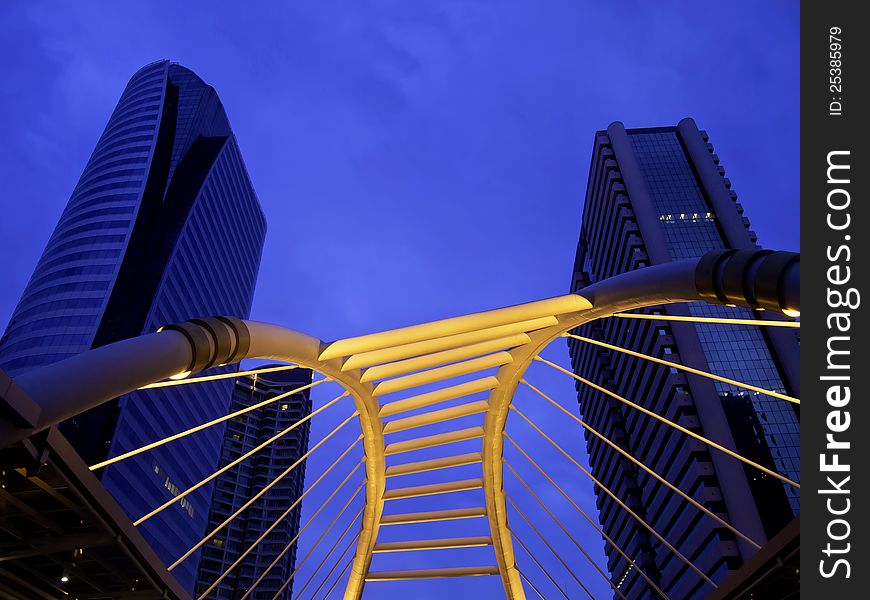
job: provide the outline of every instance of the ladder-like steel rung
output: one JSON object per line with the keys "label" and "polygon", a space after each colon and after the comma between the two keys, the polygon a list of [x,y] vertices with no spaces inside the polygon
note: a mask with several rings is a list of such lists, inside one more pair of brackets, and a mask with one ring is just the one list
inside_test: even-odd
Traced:
{"label": "ladder-like steel rung", "polygon": [[389,444],[385,448],[385,455],[390,455],[462,441],[478,438],[483,438],[485,434],[483,427],[472,427],[464,429],[437,434]]}
{"label": "ladder-like steel rung", "polygon": [[530,337],[525,333],[517,333],[512,335],[458,347],[451,349],[370,367],[363,372],[360,381],[365,382],[379,380],[472,358],[493,352],[517,347],[530,342]]}
{"label": "ladder-like steel rung", "polygon": [[592,308],[591,302],[581,296],[571,294],[479,313],[475,313],[387,331],[334,341],[326,346],[320,353],[319,360],[323,361],[365,352],[473,331],[549,316],[554,316]]}
{"label": "ladder-like steel rung", "polygon": [[420,473],[457,466],[473,464],[482,462],[482,453],[477,452],[463,454],[420,461],[397,464],[387,467],[385,471],[386,477]]}
{"label": "ladder-like steel rung", "polygon": [[552,315],[469,332],[441,337],[432,338],[422,341],[392,346],[378,350],[354,354],[348,357],[342,365],[342,371],[358,369],[465,346],[518,333],[526,333],[559,324],[558,319]]}
{"label": "ladder-like steel rung", "polygon": [[392,525],[411,524],[474,518],[485,517],[487,513],[485,507],[476,507],[474,508],[466,508],[419,512],[387,515],[383,515],[380,521],[381,525]]}
{"label": "ladder-like steel rung", "polygon": [[483,378],[413,396],[385,404],[380,409],[380,416],[383,417],[424,407],[496,388],[500,383],[494,375]]}
{"label": "ladder-like steel rung", "polygon": [[464,375],[495,367],[499,367],[512,362],[513,358],[510,353],[501,351],[468,360],[385,380],[378,383],[372,391],[372,396],[378,396]]}
{"label": "ladder-like steel rung", "polygon": [[487,400],[482,400],[428,412],[387,422],[384,426],[383,430],[384,434],[393,433],[442,422],[467,416],[486,412],[489,406]]}
{"label": "ladder-like steel rung", "polygon": [[466,537],[422,540],[402,541],[386,542],[374,544],[373,553],[393,552],[446,549],[465,548],[487,546],[492,545],[492,536],[477,536],[475,537]]}
{"label": "ladder-like steel rung", "polygon": [[476,478],[464,480],[449,482],[431,484],[386,490],[383,496],[383,500],[394,500],[464,491],[483,488],[483,479]]}
{"label": "ladder-like steel rung", "polygon": [[366,581],[392,581],[459,577],[499,575],[499,570],[497,566],[469,566],[467,567],[455,567],[412,570],[369,572],[366,576]]}

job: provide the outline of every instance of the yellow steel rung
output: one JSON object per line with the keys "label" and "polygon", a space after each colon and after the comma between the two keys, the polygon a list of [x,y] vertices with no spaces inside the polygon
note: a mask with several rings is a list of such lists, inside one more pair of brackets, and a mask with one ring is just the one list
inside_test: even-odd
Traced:
{"label": "yellow steel rung", "polygon": [[455,567],[414,570],[385,571],[377,572],[369,572],[366,576],[366,581],[393,581],[423,579],[499,575],[499,570],[497,566],[469,566],[467,567]]}
{"label": "yellow steel rung", "polygon": [[450,467],[468,465],[482,462],[482,453],[478,452],[473,452],[459,455],[398,464],[387,467],[385,473],[387,477],[426,472]]}
{"label": "yellow steel rung", "polygon": [[481,400],[439,410],[427,412],[425,413],[391,421],[385,424],[383,430],[385,434],[393,433],[442,422],[467,416],[482,413],[487,411],[489,405],[487,401]]}
{"label": "yellow steel rung", "polygon": [[431,484],[388,490],[384,491],[383,500],[389,500],[404,499],[409,498],[480,489],[483,487],[483,480],[478,478],[457,481]]}

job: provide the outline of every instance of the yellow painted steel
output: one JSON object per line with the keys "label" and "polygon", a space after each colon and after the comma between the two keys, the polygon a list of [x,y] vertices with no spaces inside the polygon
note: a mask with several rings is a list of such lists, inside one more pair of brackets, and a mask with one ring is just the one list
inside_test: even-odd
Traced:
{"label": "yellow painted steel", "polygon": [[384,433],[388,434],[407,430],[432,424],[439,423],[462,417],[486,412],[488,408],[488,401],[482,400],[412,416],[387,422],[384,426]]}
{"label": "yellow painted steel", "polygon": [[328,345],[320,354],[320,361],[407,344],[458,334],[490,328],[543,317],[555,316],[588,309],[592,307],[589,301],[578,295],[567,295],[484,312],[476,313],[388,331],[339,340]]}
{"label": "yellow painted steel", "polygon": [[456,363],[449,364],[439,367],[383,381],[374,386],[373,396],[379,396],[428,384],[459,376],[477,372],[509,363],[513,357],[507,352],[498,352]]}
{"label": "yellow painted steel", "polygon": [[429,484],[404,488],[399,488],[388,490],[384,493],[384,500],[394,500],[411,498],[421,496],[439,495],[440,494],[473,490],[483,488],[483,481],[480,479],[469,479],[457,481]]}
{"label": "yellow painted steel", "polygon": [[441,445],[478,438],[482,438],[486,435],[483,427],[472,427],[460,430],[442,433],[389,444],[384,448],[384,454],[389,455],[402,453],[425,448],[429,448]]}
{"label": "yellow painted steel", "polygon": [[[366,581],[387,581],[469,576],[500,575],[507,599],[525,600],[524,576],[517,567],[504,487],[506,423],[516,390],[530,364],[549,343],[586,322],[622,311],[692,298],[662,296],[647,292],[597,306],[579,294],[564,296],[326,343],[301,333],[247,320],[252,347],[245,357],[283,360],[314,370],[342,385],[354,401],[365,453],[365,497],[354,554],[350,564],[344,600],[360,600]],[[493,545],[496,566],[465,566],[407,571],[370,572],[373,553]],[[466,538],[377,543],[379,526],[430,522],[486,517],[490,535]],[[384,502],[480,489],[484,492],[484,507],[384,515]],[[387,488],[387,479],[479,464],[482,476],[458,481]],[[480,425],[456,427],[433,435],[418,435],[388,444],[383,436],[461,419],[480,419]],[[421,449],[480,440],[480,451],[422,460],[413,454]],[[436,408],[440,404],[486,392],[462,404]],[[470,375],[477,379],[457,383],[451,379]],[[341,556],[320,586],[324,585],[342,560]],[[406,391],[405,398],[391,400],[390,394]],[[210,379],[206,377],[186,379],[183,383]],[[386,463],[400,454],[402,462]],[[151,387],[178,383],[164,381]],[[620,397],[623,402],[647,412]],[[571,372],[553,365],[576,378]]]}
{"label": "yellow painted steel", "polygon": [[480,392],[492,390],[499,385],[498,378],[490,376],[441,389],[385,404],[380,408],[380,416],[383,417],[424,407]]}
{"label": "yellow painted steel", "polygon": [[388,515],[383,516],[380,525],[424,523],[451,520],[456,520],[485,517],[486,513],[485,508],[481,507],[475,508],[466,508],[419,512]]}
{"label": "yellow painted steel", "polygon": [[375,553],[429,550],[464,548],[486,546],[492,545],[492,538],[489,536],[471,536],[469,537],[436,539],[401,541],[387,542],[376,544],[374,550]]}
{"label": "yellow painted steel", "polygon": [[535,319],[508,324],[450,336],[434,338],[408,344],[388,347],[380,350],[351,355],[343,363],[342,370],[344,371],[372,366],[445,350],[462,347],[492,339],[504,337],[519,333],[526,333],[558,324],[558,319],[552,315]]}
{"label": "yellow painted steel", "polygon": [[494,566],[470,566],[468,567],[455,567],[397,571],[372,572],[367,576],[366,581],[397,581],[423,579],[497,575],[499,575],[498,567]]}
{"label": "yellow painted steel", "polygon": [[386,477],[398,476],[402,475],[419,473],[451,467],[468,465],[482,462],[482,454],[478,452],[459,455],[406,463],[401,463],[387,467],[386,472]]}
{"label": "yellow painted steel", "polygon": [[530,342],[529,336],[523,332],[510,336],[504,337],[443,351],[404,360],[371,367],[364,371],[361,378],[362,382],[378,380],[471,358],[499,350],[509,349]]}

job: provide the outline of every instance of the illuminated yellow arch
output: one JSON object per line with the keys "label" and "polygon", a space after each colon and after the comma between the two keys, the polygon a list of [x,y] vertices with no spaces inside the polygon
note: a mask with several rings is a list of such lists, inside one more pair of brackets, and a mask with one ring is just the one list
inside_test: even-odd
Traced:
{"label": "illuminated yellow arch", "polygon": [[[704,300],[794,312],[800,309],[795,284],[795,261],[779,253],[741,258],[743,269],[726,268],[736,254],[723,251],[703,258],[641,269],[588,286],[581,295],[573,294],[328,343],[277,325],[227,318],[195,320],[152,334],[100,348],[27,374],[16,381],[43,409],[31,428],[19,432],[24,437],[107,400],[161,380],[251,358],[282,360],[312,369],[339,383],[354,399],[365,451],[365,504],[345,598],[360,599],[366,581],[499,574],[508,599],[525,598],[512,541],[504,489],[504,429],[515,391],[530,364],[550,342],[586,322],[629,310],[668,303]],[[390,516],[391,523],[445,520],[486,516],[491,536],[389,543],[379,547],[377,542],[385,501],[476,488],[485,490],[485,507]],[[492,544],[497,564],[402,572],[370,572],[372,554],[377,551],[448,547],[454,548]],[[387,481],[393,475],[430,472],[447,467],[481,463],[481,478],[388,490]],[[478,437],[483,440],[481,452],[388,466],[386,456]],[[484,425],[389,443],[385,435],[481,413]],[[404,417],[395,415],[486,391],[488,398]],[[419,388],[471,374],[478,378],[424,392]],[[381,405],[380,396],[403,391],[404,399]]]}

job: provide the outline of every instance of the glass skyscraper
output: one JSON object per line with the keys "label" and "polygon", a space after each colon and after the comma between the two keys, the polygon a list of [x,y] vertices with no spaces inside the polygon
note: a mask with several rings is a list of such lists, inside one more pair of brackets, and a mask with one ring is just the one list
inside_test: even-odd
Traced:
{"label": "glass skyscraper", "polygon": [[[283,518],[286,512],[303,494],[306,465],[304,461],[274,485],[263,497],[209,539],[202,551],[196,593],[201,595],[276,522],[275,528],[209,593],[209,598],[231,600],[241,597],[264,575],[251,596],[253,600],[274,598],[293,573],[298,542],[285,552],[287,545],[299,532],[302,503],[298,504]],[[284,435],[285,430],[312,412],[308,389],[228,421],[220,463],[223,467],[273,438],[279,437],[251,457],[217,478],[209,521],[208,532],[213,531],[257,493],[279,477],[308,451],[309,420]],[[230,410],[235,412],[283,394],[311,382],[311,370],[299,368],[244,377],[236,380]],[[278,597],[289,600],[293,587],[292,580]]]}
{"label": "glass skyscraper", "polygon": [[[755,236],[708,138],[689,118],[675,126],[626,130],[620,122],[596,133],[571,290],[580,293],[590,283],[648,265],[701,256],[708,251],[727,248],[746,249],[757,247]],[[794,480],[799,481],[799,427],[796,409],[786,402],[571,339],[569,345],[574,372],[722,444]],[[751,538],[762,543],[783,528],[800,510],[797,490],[744,465],[592,389],[578,386],[579,409],[590,425]],[[580,327],[582,335],[784,393],[799,395],[797,334],[776,328],[618,319],[607,319]],[[754,554],[755,550],[594,437],[586,436],[593,472],[659,533],[715,581],[720,581]],[[671,598],[697,598],[710,591],[703,580],[605,494],[596,489],[601,526]],[[607,546],[608,566],[614,582],[628,598],[659,597],[623,557]],[[756,311],[697,303],[644,310],[649,313],[753,319]]]}
{"label": "glass skyscraper", "polygon": [[[158,329],[163,325],[211,315],[248,317],[267,225],[225,113],[215,90],[186,68],[164,60],[147,65],[132,76],[108,122],[14,312],[0,343],[0,367],[12,376],[93,348]],[[232,383],[228,380],[199,385],[162,388],[130,394],[63,423],[61,429],[89,465],[226,413],[232,393]],[[132,519],[138,518],[215,470],[223,442],[223,428],[214,427],[103,469],[100,479]],[[161,558],[169,564],[200,540],[207,525],[213,485],[206,485],[138,527]],[[173,571],[181,583],[193,590],[199,553]]]}

